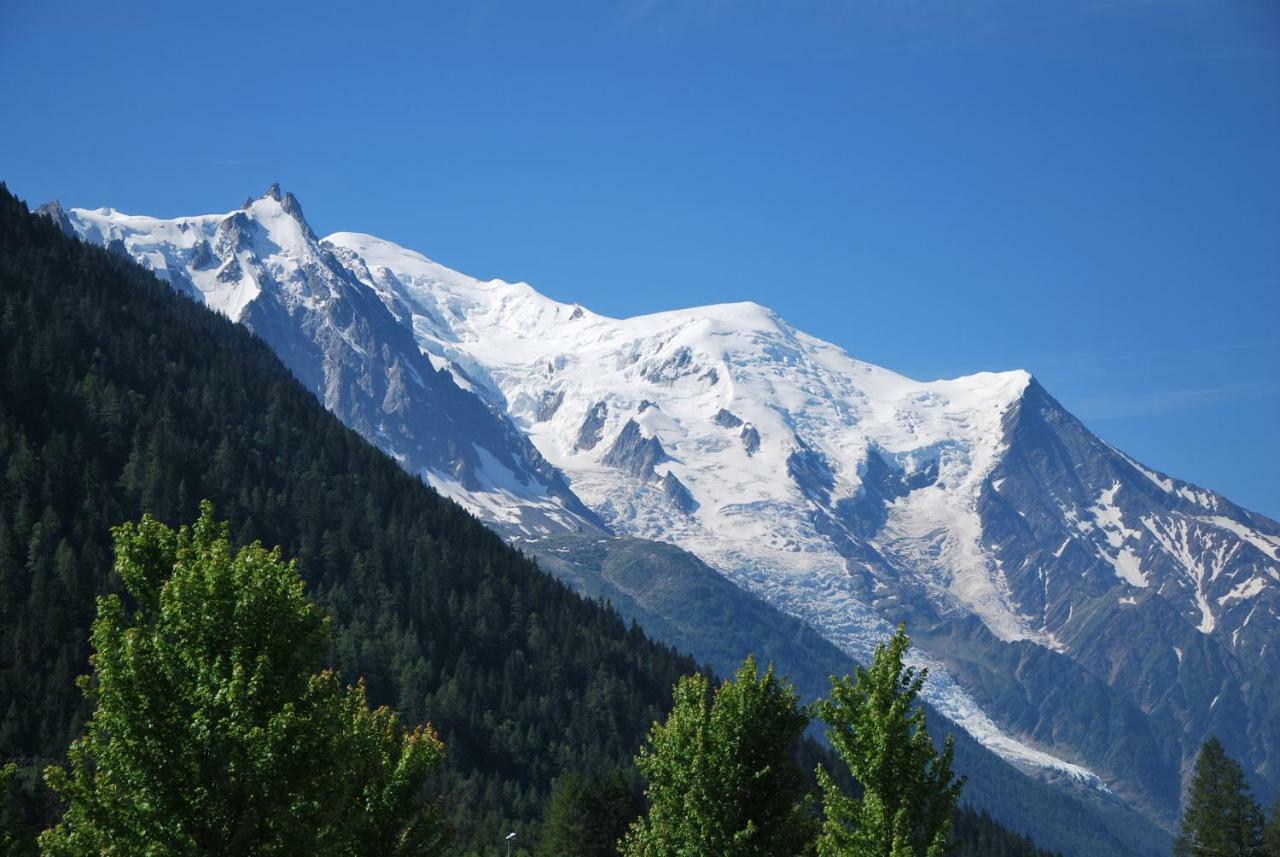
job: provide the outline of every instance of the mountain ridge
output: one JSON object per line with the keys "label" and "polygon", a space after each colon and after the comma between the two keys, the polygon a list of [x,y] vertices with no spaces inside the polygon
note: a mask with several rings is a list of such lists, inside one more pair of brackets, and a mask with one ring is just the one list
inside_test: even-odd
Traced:
{"label": "mountain ridge", "polygon": [[[406,371],[446,376],[511,431],[496,432],[489,458],[467,451],[465,427],[449,434],[454,446],[419,473],[515,539],[536,539],[584,526],[678,544],[745,589],[808,623],[851,655],[864,658],[883,629],[902,618],[927,629],[924,657],[940,680],[939,709],[1010,758],[1097,779],[1168,826],[1177,815],[1178,784],[1201,737],[1216,729],[1268,792],[1277,786],[1276,700],[1263,686],[1280,675],[1278,655],[1265,647],[1280,615],[1280,525],[1207,491],[1153,472],[1093,436],[1027,372],[985,373],[922,383],[861,361],[790,326],[771,310],[748,301],[616,319],[544,297],[527,284],[475,280],[385,240],[347,231],[311,241],[292,259],[224,239],[215,269],[195,242],[166,238],[175,223],[74,209],[64,214],[81,238],[125,251],[181,288],[185,278],[234,308],[254,286],[260,291],[238,308],[334,412],[403,462],[414,434],[389,435],[378,420],[415,403]],[[1070,700],[1038,703],[1030,723],[1013,700],[1058,679],[1096,688],[1101,710],[1130,711],[1162,749],[1143,762],[1142,730],[1118,729],[1105,746],[1078,730],[1068,739],[1042,724],[1083,717]],[[308,265],[331,274],[342,306],[317,308],[294,294],[295,312],[268,305],[273,280],[308,282]],[[1007,675],[992,667],[1021,644],[1061,657],[1031,657],[1031,675]],[[227,220],[286,216],[278,188]],[[538,471],[545,464],[535,497],[522,497],[520,475]],[[354,330],[333,312],[382,319],[374,328]],[[398,361],[366,359],[378,342],[395,342]],[[1131,636],[1147,641],[1143,657],[1131,651]]]}

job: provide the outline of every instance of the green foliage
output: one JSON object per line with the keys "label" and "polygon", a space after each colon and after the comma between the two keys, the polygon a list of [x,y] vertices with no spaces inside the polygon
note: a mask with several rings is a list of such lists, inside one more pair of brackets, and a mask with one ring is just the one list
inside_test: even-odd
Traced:
{"label": "green foliage", "polygon": [[1265,857],[1280,857],[1280,797],[1273,802],[1269,816],[1265,824],[1262,836],[1262,851]]}
{"label": "green foliage", "polygon": [[17,822],[11,796],[11,792],[19,770],[16,763],[8,763],[0,767],[0,848],[6,855],[17,846],[18,834],[13,828]]}
{"label": "green foliage", "polygon": [[910,642],[902,625],[887,644],[878,644],[869,668],[858,667],[855,677],[832,678],[831,697],[818,703],[819,714],[828,727],[828,738],[864,791],[859,797],[844,793],[825,769],[818,770],[824,797],[825,821],[818,842],[818,854],[822,857],[933,857],[946,853],[950,844],[954,809],[965,780],[952,778],[953,746],[949,736],[940,754],[926,731],[924,707],[914,707],[928,671],[904,666],[904,656]]}
{"label": "green foliage", "polygon": [[207,502],[195,526],[174,531],[151,517],[115,528],[116,568],[136,609],[127,611],[119,595],[101,596],[92,630],[92,673],[80,683],[93,708],[86,735],[71,744],[68,769],[51,765],[46,779],[67,805],[62,821],[39,838],[45,855],[162,855],[251,853],[262,855],[432,854],[438,851],[440,831],[420,793],[427,775],[440,762],[442,747],[428,726],[405,732],[390,709],[369,710],[362,687],[344,687],[333,672],[320,672],[329,636],[322,613],[306,599],[296,565],[255,543],[232,553],[227,525],[217,523]]}
{"label": "green foliage", "polygon": [[617,854],[617,844],[634,818],[641,812],[642,806],[620,769],[602,778],[587,778],[575,772],[569,772],[557,778],[549,796],[535,854],[539,857],[612,857]]}
{"label": "green foliage", "polygon": [[24,772],[15,762],[0,765],[0,853],[7,857],[33,857],[37,852],[34,839],[34,831],[26,820],[22,805],[29,797],[29,791],[23,788],[22,781]]}
{"label": "green foliage", "polygon": [[1038,848],[1030,838],[1013,833],[1005,828],[985,811],[979,812],[968,806],[957,809],[953,834],[954,855],[971,855],[978,857],[1059,857],[1053,852]]}
{"label": "green foliage", "polygon": [[1260,857],[1263,853],[1263,818],[1261,810],[1252,797],[1241,766],[1227,755],[1217,737],[1212,737],[1205,742],[1198,757],[1179,837],[1174,846],[1175,857]]}
{"label": "green foliage", "polygon": [[631,857],[694,857],[698,855],[794,855],[804,851],[813,831],[805,795],[803,774],[788,756],[808,723],[808,715],[798,708],[795,689],[775,675],[771,666],[762,677],[749,657],[729,680],[711,693],[707,677],[697,674],[682,678],[676,686],[674,708],[665,723],[655,723],[636,761],[647,782],[648,814],[634,824],[623,842],[622,852]]}

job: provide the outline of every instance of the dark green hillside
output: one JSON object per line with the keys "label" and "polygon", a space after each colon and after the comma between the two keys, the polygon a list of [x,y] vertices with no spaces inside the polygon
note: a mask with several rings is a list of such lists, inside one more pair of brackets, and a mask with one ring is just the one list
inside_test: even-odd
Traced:
{"label": "dark green hillside", "polygon": [[[530,844],[553,778],[571,767],[597,777],[629,764],[650,723],[666,711],[675,679],[695,669],[693,661],[651,641],[607,607],[582,599],[347,429],[292,378],[269,349],[246,330],[172,293],[161,281],[124,259],[69,239],[0,187],[0,761],[18,759],[26,792],[17,805],[46,821],[54,809],[31,785],[30,771],[60,756],[82,727],[83,710],[73,678],[87,670],[87,634],[96,595],[112,587],[109,526],[150,513],[174,525],[195,519],[200,498],[211,498],[238,542],[259,539],[299,558],[310,592],[334,617],[333,663],[349,678],[366,677],[371,702],[396,704],[407,721],[432,720],[448,748],[446,770],[435,783],[458,830],[457,850],[499,852],[500,837],[513,828]],[[0,793],[0,823],[12,826],[12,805]]]}

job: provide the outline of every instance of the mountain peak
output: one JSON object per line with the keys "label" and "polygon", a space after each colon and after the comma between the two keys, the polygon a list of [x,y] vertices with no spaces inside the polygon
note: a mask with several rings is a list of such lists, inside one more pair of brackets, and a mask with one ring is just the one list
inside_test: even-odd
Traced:
{"label": "mountain peak", "polygon": [[299,222],[305,226],[306,222],[300,203],[292,192],[286,192],[281,202],[282,208]]}
{"label": "mountain peak", "polygon": [[308,239],[315,241],[319,240],[305,218],[302,207],[296,196],[291,192],[283,192],[279,182],[273,182],[263,195],[258,200],[248,199],[244,207],[247,211],[255,202],[270,199],[279,204],[280,208],[297,222]]}
{"label": "mountain peak", "polygon": [[54,200],[40,205],[36,210],[36,214],[47,217],[55,222],[63,233],[67,235],[73,235],[74,231],[67,215],[59,200]]}

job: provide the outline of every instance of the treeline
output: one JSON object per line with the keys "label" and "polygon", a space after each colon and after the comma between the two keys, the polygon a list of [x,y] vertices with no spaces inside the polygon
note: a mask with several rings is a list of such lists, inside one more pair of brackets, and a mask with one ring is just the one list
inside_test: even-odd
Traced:
{"label": "treeline", "polygon": [[[7,776],[13,799],[0,804],[0,823],[14,837],[48,826],[62,811],[37,775],[85,731],[88,712],[74,681],[87,670],[95,596],[123,591],[112,570],[110,527],[149,513],[170,524],[197,519],[199,498],[208,497],[232,523],[234,544],[260,540],[298,558],[310,593],[333,620],[326,662],[348,677],[363,677],[371,704],[392,706],[408,724],[432,721],[446,752],[428,787],[440,795],[454,853],[502,853],[501,835],[515,830],[518,843],[532,843],[556,779],[572,771],[590,782],[611,782],[638,801],[641,782],[631,757],[651,725],[670,710],[676,679],[698,672],[696,664],[623,623],[608,606],[584,601],[344,427],[299,386],[265,345],[243,329],[179,296],[128,260],[76,242],[0,189],[0,677],[0,759],[17,762]],[[964,843],[968,816],[961,813],[955,835]],[[821,756],[808,744],[795,753]]]}

